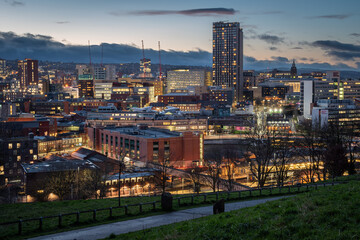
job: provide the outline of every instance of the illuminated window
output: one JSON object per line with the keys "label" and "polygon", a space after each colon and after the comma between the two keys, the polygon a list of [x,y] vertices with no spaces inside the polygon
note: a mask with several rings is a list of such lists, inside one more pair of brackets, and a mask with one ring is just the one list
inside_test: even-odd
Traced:
{"label": "illuminated window", "polygon": [[8,145],[8,149],[12,149],[13,147],[12,143],[9,143]]}
{"label": "illuminated window", "polygon": [[33,149],[30,149],[29,152],[31,154],[33,154]]}
{"label": "illuminated window", "polygon": [[21,156],[17,156],[17,161],[21,161]]}
{"label": "illuminated window", "polygon": [[21,143],[17,143],[17,148],[20,148],[21,147]]}

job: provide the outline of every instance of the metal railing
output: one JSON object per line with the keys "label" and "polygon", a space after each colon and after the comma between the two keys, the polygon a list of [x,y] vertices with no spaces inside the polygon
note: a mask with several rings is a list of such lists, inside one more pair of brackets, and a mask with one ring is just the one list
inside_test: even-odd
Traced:
{"label": "metal railing", "polygon": [[[153,201],[151,202],[141,203],[119,206],[95,209],[73,212],[49,216],[43,216],[35,218],[21,219],[15,221],[0,223],[0,238],[6,236],[17,235],[39,231],[42,232],[51,231],[68,226],[74,226],[85,225],[90,223],[104,221],[134,215],[140,215],[146,213],[153,212],[161,210],[161,201]],[[302,184],[280,187],[270,187],[258,189],[252,189],[240,191],[222,192],[214,192],[197,194],[177,197],[173,197],[173,206],[180,208],[185,206],[205,204],[210,204],[222,199],[226,201],[230,201],[269,196],[293,194],[304,192],[321,187],[333,186],[344,182],[330,182],[332,183],[310,184]]]}

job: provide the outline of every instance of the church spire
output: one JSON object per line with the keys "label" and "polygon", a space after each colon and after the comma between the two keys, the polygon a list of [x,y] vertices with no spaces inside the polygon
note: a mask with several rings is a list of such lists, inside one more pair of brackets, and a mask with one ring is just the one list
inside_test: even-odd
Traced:
{"label": "church spire", "polygon": [[297,69],[295,63],[295,59],[293,59],[293,61],[290,71],[291,78],[296,78],[297,76]]}

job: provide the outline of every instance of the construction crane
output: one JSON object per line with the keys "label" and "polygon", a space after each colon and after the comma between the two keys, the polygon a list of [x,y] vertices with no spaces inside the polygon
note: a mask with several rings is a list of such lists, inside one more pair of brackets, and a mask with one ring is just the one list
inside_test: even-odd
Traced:
{"label": "construction crane", "polygon": [[145,58],[144,47],[144,43],[142,39],[142,48],[143,62],[143,68],[144,76],[142,77],[146,77],[146,67]]}
{"label": "construction crane", "polygon": [[163,80],[162,79],[162,75],[161,62],[161,54],[160,41],[158,41],[159,56],[159,81]]}

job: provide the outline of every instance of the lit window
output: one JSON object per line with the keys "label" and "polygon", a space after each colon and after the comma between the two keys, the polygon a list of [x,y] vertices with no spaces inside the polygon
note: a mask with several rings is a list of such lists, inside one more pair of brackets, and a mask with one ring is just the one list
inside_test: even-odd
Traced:
{"label": "lit window", "polygon": [[10,143],[9,142],[8,149],[12,149],[13,147],[12,143]]}
{"label": "lit window", "polygon": [[34,155],[33,158],[35,160],[37,160],[37,155]]}
{"label": "lit window", "polygon": [[17,143],[17,148],[20,148],[21,147],[21,143]]}
{"label": "lit window", "polygon": [[33,149],[30,149],[29,152],[31,154],[33,154]]}
{"label": "lit window", "polygon": [[21,161],[21,156],[17,156],[17,161]]}

